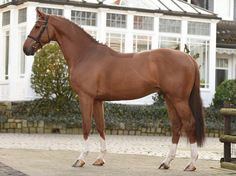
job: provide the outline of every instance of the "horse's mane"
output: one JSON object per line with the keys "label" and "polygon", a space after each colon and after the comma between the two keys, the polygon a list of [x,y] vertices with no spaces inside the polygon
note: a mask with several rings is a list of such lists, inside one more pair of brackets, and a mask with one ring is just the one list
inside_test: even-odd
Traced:
{"label": "horse's mane", "polygon": [[[111,53],[115,54],[119,54],[126,55],[128,54],[118,52],[109,47],[105,44],[101,43],[94,38],[89,34],[80,26],[76,24],[70,20],[67,19],[61,16],[49,15],[55,18],[56,19],[58,19],[68,23],[68,24],[72,25],[73,28],[78,29],[78,31],[82,32],[90,41],[101,46],[103,46],[107,48],[111,51]],[[129,54],[131,54],[130,52]]]}
{"label": "horse's mane", "polygon": [[101,43],[94,38],[88,33],[80,26],[76,24],[70,20],[68,20],[68,19],[61,16],[49,15],[51,16],[62,20],[67,22],[73,26],[74,28],[78,29],[88,37],[91,41],[101,45],[108,46],[106,45]]}

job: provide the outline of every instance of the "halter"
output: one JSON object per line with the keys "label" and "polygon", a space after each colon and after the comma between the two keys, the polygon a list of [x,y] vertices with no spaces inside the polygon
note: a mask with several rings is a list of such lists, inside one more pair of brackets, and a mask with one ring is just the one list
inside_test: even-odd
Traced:
{"label": "halter", "polygon": [[43,25],[42,25],[38,34],[37,37],[36,37],[29,35],[28,34],[28,38],[30,38],[34,40],[36,42],[32,44],[39,44],[42,49],[42,45],[43,46],[40,41],[40,40],[43,33],[44,33],[45,29],[47,29],[48,40],[50,41],[50,39],[48,31],[48,23],[49,15],[48,17],[47,15],[45,20],[39,20],[37,21],[42,21],[43,23]]}

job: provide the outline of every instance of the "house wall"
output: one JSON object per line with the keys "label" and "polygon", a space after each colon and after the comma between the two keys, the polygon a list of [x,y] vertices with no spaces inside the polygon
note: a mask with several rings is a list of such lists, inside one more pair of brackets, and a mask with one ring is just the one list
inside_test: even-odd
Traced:
{"label": "house wall", "polygon": [[222,1],[218,0],[214,0],[214,12],[219,15],[222,19],[223,20],[234,20],[234,7],[235,1],[233,0],[224,0]]}

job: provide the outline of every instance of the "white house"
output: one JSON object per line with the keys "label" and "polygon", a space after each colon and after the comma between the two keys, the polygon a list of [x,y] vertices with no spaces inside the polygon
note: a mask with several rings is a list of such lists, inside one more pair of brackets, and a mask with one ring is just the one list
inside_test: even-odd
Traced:
{"label": "white house", "polygon": [[[216,48],[217,23],[221,20],[216,14],[203,8],[181,0],[81,0],[1,0],[0,5],[0,101],[13,101],[30,100],[36,97],[31,87],[30,83],[31,69],[33,61],[33,57],[24,55],[22,49],[22,45],[27,35],[30,31],[36,20],[36,15],[35,8],[40,7],[47,13],[57,15],[61,15],[82,26],[85,30],[102,43],[105,43],[115,50],[122,52],[136,52],[140,51],[166,47],[171,48],[179,47],[183,52],[187,45],[192,55],[199,54],[197,61],[200,65],[201,87],[201,94],[205,106],[208,106],[211,102],[215,92],[216,78],[217,69],[228,67],[228,78],[235,78],[235,55],[233,51],[221,48]],[[139,104],[148,104],[152,103],[151,95],[142,99],[131,101],[128,103]],[[221,1],[217,0],[210,3],[216,12],[221,5],[216,5]],[[231,57],[226,64],[224,56]],[[226,14],[219,14],[224,19]]]}

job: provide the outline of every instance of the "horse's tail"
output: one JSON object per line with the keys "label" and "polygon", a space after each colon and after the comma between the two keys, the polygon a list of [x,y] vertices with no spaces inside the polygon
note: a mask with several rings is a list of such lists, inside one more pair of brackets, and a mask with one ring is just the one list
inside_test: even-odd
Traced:
{"label": "horse's tail", "polygon": [[194,60],[195,72],[195,79],[193,87],[191,93],[189,101],[190,107],[195,120],[195,132],[197,145],[201,147],[203,145],[205,138],[205,127],[203,113],[202,105],[202,101],[200,95],[200,86],[199,69],[197,64]]}

